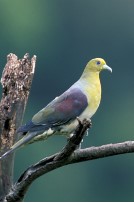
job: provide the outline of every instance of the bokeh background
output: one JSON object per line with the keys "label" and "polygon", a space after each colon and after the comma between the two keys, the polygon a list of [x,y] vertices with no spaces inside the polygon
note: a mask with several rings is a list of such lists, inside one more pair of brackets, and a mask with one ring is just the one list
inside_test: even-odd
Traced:
{"label": "bokeh background", "polygon": [[[134,0],[11,0],[0,0],[0,70],[1,74],[6,61],[6,56],[10,53],[15,53],[20,59],[27,51],[31,55],[37,55],[37,61],[36,70],[28,103],[23,122],[27,122],[39,110],[58,95],[59,95],[74,83],[80,76],[88,60],[95,57],[101,57],[105,59],[108,65],[113,68],[113,73],[105,72],[101,73],[102,89],[102,101],[99,109],[92,119],[93,126],[88,137],[85,137],[82,147],[98,146],[104,144],[120,142],[134,139],[134,40]],[[98,160],[66,166],[51,172],[43,176],[34,182],[30,188],[25,198],[25,201],[120,201],[134,201],[134,154],[127,154]],[[66,139],[63,137],[51,137],[47,142],[41,142],[28,146],[17,151],[15,161],[15,180],[30,165],[38,161],[42,158],[59,151],[66,144]]]}

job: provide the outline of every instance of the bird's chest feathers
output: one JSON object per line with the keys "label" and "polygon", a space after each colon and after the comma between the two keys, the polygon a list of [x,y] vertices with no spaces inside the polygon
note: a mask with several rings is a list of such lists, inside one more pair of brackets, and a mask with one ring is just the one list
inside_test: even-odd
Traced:
{"label": "bird's chest feathers", "polygon": [[83,119],[84,118],[91,118],[92,116],[96,111],[99,106],[101,98],[101,86],[99,78],[94,79],[93,82],[90,78],[90,81],[87,80],[86,84],[83,85],[85,85],[83,89],[83,90],[87,97],[88,102],[88,106],[87,107],[80,117]]}

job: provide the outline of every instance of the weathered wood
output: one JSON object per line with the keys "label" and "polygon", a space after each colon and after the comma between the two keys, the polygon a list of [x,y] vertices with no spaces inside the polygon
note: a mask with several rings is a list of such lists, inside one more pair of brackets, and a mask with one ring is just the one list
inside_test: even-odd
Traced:
{"label": "weathered wood", "polygon": [[[26,105],[28,98],[31,85],[34,73],[35,66],[36,60],[36,55],[35,57],[34,55],[32,59],[29,58],[29,54],[25,54],[23,58],[24,59],[18,59],[17,56],[13,54],[9,54],[7,57],[7,64],[6,64],[2,74],[1,82],[2,86],[2,97],[0,105],[0,154],[2,154],[10,148],[16,140],[17,139],[16,130],[21,124]],[[7,194],[12,185],[14,158],[14,153],[7,157],[7,158],[0,161],[0,198],[1,198]]]}

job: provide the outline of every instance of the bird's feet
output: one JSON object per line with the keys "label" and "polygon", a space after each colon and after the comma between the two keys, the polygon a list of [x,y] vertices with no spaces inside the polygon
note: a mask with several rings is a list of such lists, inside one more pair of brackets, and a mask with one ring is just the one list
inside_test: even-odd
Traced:
{"label": "bird's feet", "polygon": [[86,118],[82,120],[78,117],[76,118],[79,124],[79,125],[83,125],[83,127],[87,126],[88,128],[88,129],[92,127],[92,123],[91,120],[92,119]]}

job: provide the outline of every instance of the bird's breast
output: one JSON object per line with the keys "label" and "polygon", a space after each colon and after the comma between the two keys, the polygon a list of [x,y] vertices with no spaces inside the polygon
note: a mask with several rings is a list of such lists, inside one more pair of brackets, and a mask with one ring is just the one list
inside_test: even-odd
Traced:
{"label": "bird's breast", "polygon": [[101,86],[99,80],[98,83],[90,85],[91,86],[87,86],[84,88],[84,92],[87,97],[88,102],[88,106],[87,107],[80,116],[81,119],[87,118],[91,118],[95,113],[99,106],[101,99]]}

